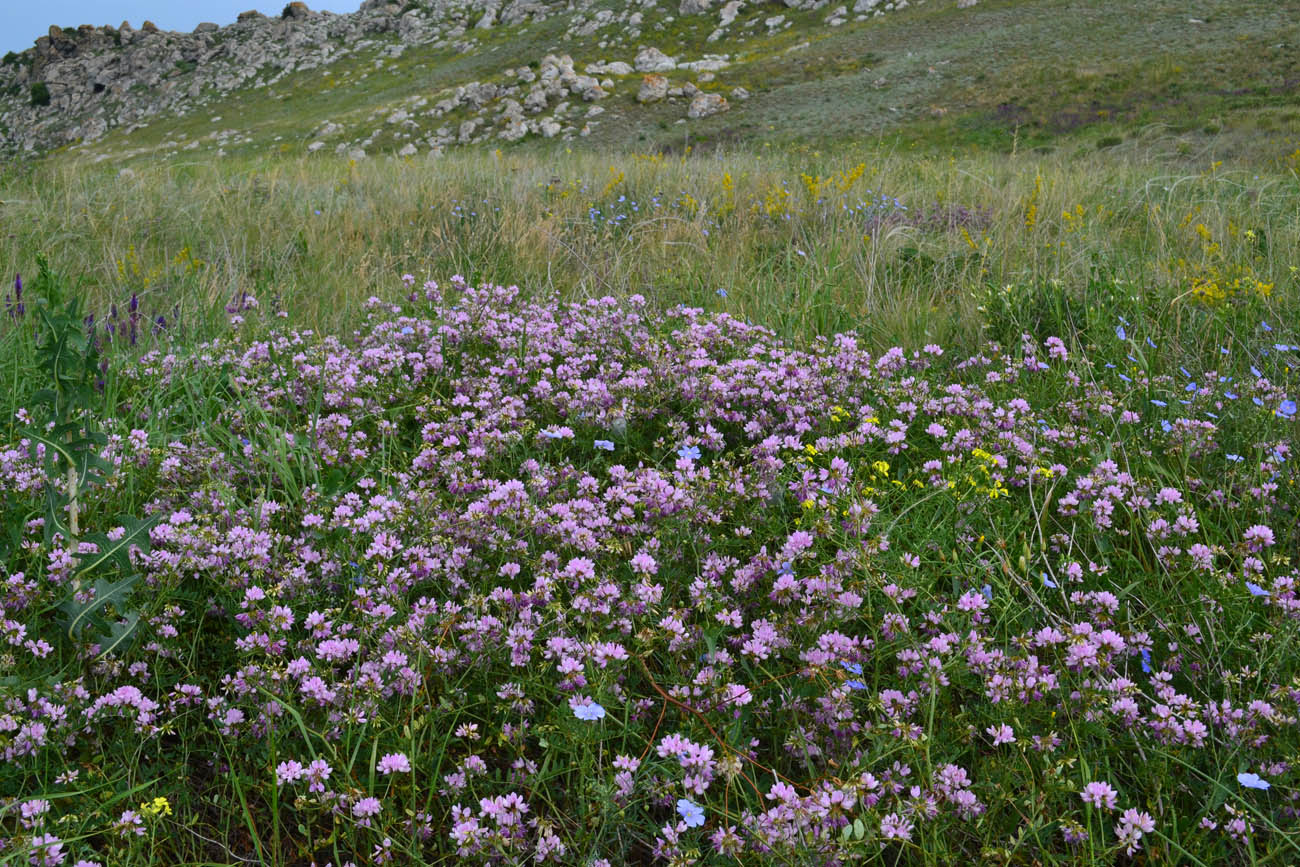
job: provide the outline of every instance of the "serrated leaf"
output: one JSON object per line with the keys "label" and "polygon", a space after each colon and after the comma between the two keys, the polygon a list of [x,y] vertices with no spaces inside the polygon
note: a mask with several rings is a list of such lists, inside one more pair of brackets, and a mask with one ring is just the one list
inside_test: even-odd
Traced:
{"label": "serrated leaf", "polygon": [[134,638],[140,618],[139,612],[131,612],[127,617],[125,623],[116,623],[111,626],[105,635],[101,636],[99,641],[100,651],[97,658],[102,658],[112,653],[127,649]]}
{"label": "serrated leaf", "polygon": [[111,584],[104,581],[96,582],[94,586],[95,596],[89,602],[81,603],[72,598],[59,607],[69,616],[65,622],[66,632],[69,637],[75,640],[78,633],[88,625],[97,625],[102,630],[106,625],[96,619],[96,612],[111,601],[119,605],[125,599],[140,576],[133,575]]}
{"label": "serrated leaf", "polygon": [[156,515],[142,520],[120,515],[119,520],[125,528],[123,535],[115,541],[108,541],[107,537],[103,537],[105,545],[100,545],[98,553],[84,557],[76,574],[77,581],[90,574],[107,562],[115,560],[123,567],[123,571],[130,568],[129,559],[129,547],[134,544],[146,553],[149,548],[149,532],[161,519],[162,515]]}

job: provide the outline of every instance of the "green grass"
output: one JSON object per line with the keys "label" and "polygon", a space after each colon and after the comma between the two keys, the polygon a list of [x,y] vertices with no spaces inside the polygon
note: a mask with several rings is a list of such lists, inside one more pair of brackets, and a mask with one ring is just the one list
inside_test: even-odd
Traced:
{"label": "green grass", "polygon": [[[1189,172],[1157,142],[1073,153],[940,156],[918,154],[902,145],[821,150],[808,147],[668,156],[567,153],[564,149],[454,153],[439,160],[343,161],[284,157],[140,165],[129,178],[105,167],[58,161],[11,169],[0,183],[8,232],[0,241],[0,259],[9,273],[31,271],[40,252],[82,281],[93,309],[101,314],[137,293],[162,312],[177,306],[186,328],[221,320],[221,307],[243,291],[278,300],[301,322],[326,329],[349,327],[359,302],[406,271],[426,278],[456,273],[576,296],[641,293],[659,304],[718,305],[716,289],[727,288],[726,310],[789,333],[814,334],[856,328],[885,340],[902,335],[980,338],[970,311],[987,287],[1081,286],[1114,275],[1177,311],[1198,305],[1195,287],[1237,281],[1237,294],[1250,295],[1258,283],[1272,287],[1266,306],[1294,294],[1300,229],[1294,156],[1279,152],[1271,165],[1243,168],[1208,162]],[[875,224],[859,206],[883,195],[904,205]],[[951,220],[917,220],[942,208],[955,215]],[[591,219],[594,207],[610,218],[625,211],[623,223]],[[817,203],[804,178],[825,182]]]}

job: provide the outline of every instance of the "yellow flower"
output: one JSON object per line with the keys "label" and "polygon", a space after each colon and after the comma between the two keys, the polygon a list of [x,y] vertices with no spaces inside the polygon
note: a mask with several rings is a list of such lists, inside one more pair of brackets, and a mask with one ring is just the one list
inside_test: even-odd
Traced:
{"label": "yellow flower", "polygon": [[888,462],[881,460],[877,460],[872,464],[872,468],[875,472],[887,477],[891,468]]}
{"label": "yellow flower", "polygon": [[140,808],[140,812],[144,817],[152,819],[160,815],[165,816],[171,816],[173,812],[167,799],[161,796],[155,798],[151,801],[141,804]]}
{"label": "yellow flower", "polygon": [[814,499],[810,498],[803,501],[801,505],[802,505],[803,509],[808,510],[815,508],[816,504]]}

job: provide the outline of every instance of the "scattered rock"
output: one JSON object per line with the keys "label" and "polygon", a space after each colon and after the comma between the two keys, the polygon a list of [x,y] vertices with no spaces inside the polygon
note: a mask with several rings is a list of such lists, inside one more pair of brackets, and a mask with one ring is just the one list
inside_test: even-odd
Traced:
{"label": "scattered rock", "polygon": [[637,97],[639,103],[650,103],[663,100],[667,96],[669,85],[667,77],[657,74],[646,74],[643,78]]}
{"label": "scattered rock", "polygon": [[417,154],[418,150],[414,144],[407,143],[398,151],[398,155],[402,157],[410,157]]}
{"label": "scattered rock", "polygon": [[606,63],[602,62],[589,64],[585,67],[587,73],[593,75],[599,75],[604,74],[621,76],[632,74],[634,70],[633,66],[625,62],[618,61]]}
{"label": "scattered rock", "polygon": [[718,94],[701,92],[695,95],[688,108],[687,117],[693,119],[708,117],[728,110],[729,106],[725,98]]}
{"label": "scattered rock", "polygon": [[712,0],[680,0],[679,10],[679,14],[683,16],[700,14],[709,11],[712,5]]}
{"label": "scattered rock", "polygon": [[737,86],[732,91],[732,97],[739,101],[743,101],[749,99],[751,94],[747,89],[742,86]]}
{"label": "scattered rock", "polygon": [[285,6],[281,16],[284,19],[290,19],[299,20],[311,17],[313,14],[306,4],[300,0],[294,0]]}
{"label": "scattered rock", "polygon": [[634,60],[634,66],[637,72],[652,73],[668,71],[675,69],[677,65],[675,59],[665,54],[656,47],[647,47],[638,52]]}

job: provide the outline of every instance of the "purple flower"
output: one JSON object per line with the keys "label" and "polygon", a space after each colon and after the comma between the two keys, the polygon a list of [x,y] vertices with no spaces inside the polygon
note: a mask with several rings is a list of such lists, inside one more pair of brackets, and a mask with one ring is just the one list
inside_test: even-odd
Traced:
{"label": "purple flower", "polygon": [[613,451],[615,447],[613,442],[608,440],[604,440],[596,439],[593,444],[596,449],[608,451]]}
{"label": "purple flower", "polygon": [[993,739],[992,744],[996,746],[1008,743],[1014,743],[1016,740],[1013,729],[1008,724],[1000,724],[998,725],[992,725],[986,728],[986,733],[990,735]]}
{"label": "purple flower", "polygon": [[890,813],[881,820],[881,836],[887,840],[896,839],[906,841],[911,839],[913,828],[912,823],[898,813]]}
{"label": "purple flower", "polygon": [[355,817],[364,819],[378,814],[382,809],[382,805],[379,799],[372,797],[366,797],[355,803],[352,808],[352,813]]}
{"label": "purple flower", "polygon": [[277,785],[281,785],[294,782],[301,778],[306,772],[305,768],[299,762],[292,760],[279,763],[276,769]]}
{"label": "purple flower", "polygon": [[1084,803],[1099,809],[1115,809],[1117,805],[1118,792],[1108,783],[1103,781],[1095,781],[1087,784],[1081,792],[1080,796]]}
{"label": "purple flower", "polygon": [[1245,532],[1243,537],[1251,551],[1258,551],[1265,547],[1271,547],[1275,542],[1274,534],[1270,526],[1260,524],[1250,526]]}
{"label": "purple flower", "polygon": [[392,753],[384,755],[379,762],[377,768],[379,772],[383,774],[400,773],[407,773],[411,772],[411,764],[408,757],[402,753]]}

